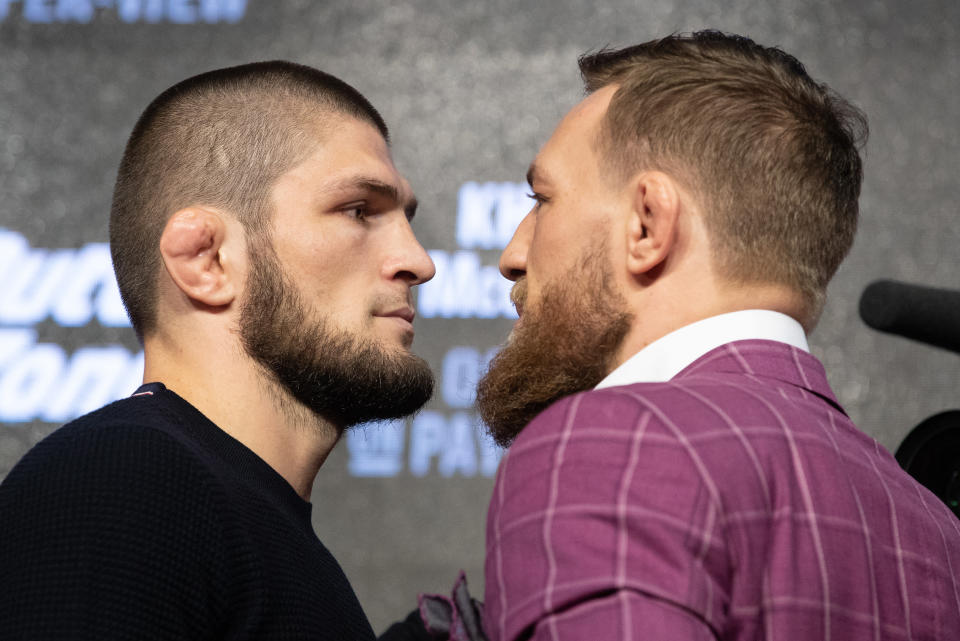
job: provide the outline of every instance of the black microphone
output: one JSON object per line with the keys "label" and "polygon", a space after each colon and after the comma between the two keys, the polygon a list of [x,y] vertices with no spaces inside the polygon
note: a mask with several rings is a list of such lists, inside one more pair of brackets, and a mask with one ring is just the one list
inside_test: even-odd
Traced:
{"label": "black microphone", "polygon": [[909,284],[891,280],[879,280],[868,285],[863,292],[859,304],[859,310],[862,320],[871,328],[905,337],[954,352],[960,353],[960,291]]}

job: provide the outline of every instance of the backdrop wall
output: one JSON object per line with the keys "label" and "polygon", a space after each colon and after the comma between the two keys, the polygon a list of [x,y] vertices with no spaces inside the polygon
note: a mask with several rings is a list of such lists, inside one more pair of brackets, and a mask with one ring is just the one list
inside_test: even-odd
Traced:
{"label": "backdrop wall", "polygon": [[473,386],[487,358],[508,333],[513,317],[496,259],[527,207],[523,178],[527,165],[562,116],[582,95],[575,58],[591,48],[628,45],[676,31],[714,28],[741,33],[796,54],[811,72],[867,111],[871,123],[859,240],[831,287],[829,304],[811,342],[844,406],[865,431],[893,450],[914,424],[936,411],[960,406],[956,392],[960,363],[955,355],[870,331],[857,319],[856,302],[865,284],[881,276],[950,288],[958,286],[957,168],[960,157],[960,5],[953,0],[802,2],[798,0],[694,0],[490,2],[331,0],[0,0],[0,479],[31,446],[66,420],[135,388],[142,360],[114,289],[105,240],[113,179],[126,137],[143,107],[161,90],[194,73],[244,62],[280,58],[310,64],[344,78],[372,99],[392,129],[394,161],[412,183],[422,206],[413,227],[436,261],[439,275],[419,292],[416,349],[438,372],[437,395],[416,419],[352,431],[325,464],[314,491],[314,528],[342,563],[378,631],[413,607],[417,591],[448,591],[459,568],[466,569],[475,593],[482,594],[483,524],[498,453],[482,435],[471,407]]}

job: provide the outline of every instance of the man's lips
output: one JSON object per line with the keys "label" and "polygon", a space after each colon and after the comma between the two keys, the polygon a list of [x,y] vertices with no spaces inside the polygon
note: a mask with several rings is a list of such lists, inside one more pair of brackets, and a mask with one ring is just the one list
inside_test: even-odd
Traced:
{"label": "man's lips", "polygon": [[412,324],[415,317],[415,313],[413,309],[408,307],[404,307],[376,315],[380,317],[389,318],[397,318],[405,321],[408,323]]}

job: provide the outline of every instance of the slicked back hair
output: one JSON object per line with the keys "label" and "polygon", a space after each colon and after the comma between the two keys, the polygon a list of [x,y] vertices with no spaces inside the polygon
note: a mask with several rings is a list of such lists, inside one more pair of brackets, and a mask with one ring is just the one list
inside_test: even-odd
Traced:
{"label": "slicked back hair", "polygon": [[588,93],[609,85],[618,85],[602,124],[597,144],[606,169],[620,182],[647,168],[670,172],[696,197],[702,209],[719,275],[733,283],[775,283],[789,286],[805,298],[804,325],[811,329],[822,308],[827,284],[852,245],[857,223],[862,171],[860,152],[868,131],[864,114],[827,87],[812,80],[799,60],[777,48],[763,47],[746,38],[708,30],[687,35],[676,35],[619,50],[605,50],[581,57],[579,66]]}
{"label": "slicked back hair", "polygon": [[162,267],[158,241],[171,214],[185,207],[197,205],[221,208],[235,215],[252,235],[261,237],[269,220],[269,191],[276,179],[304,159],[345,116],[370,123],[388,140],[388,130],[381,116],[357,90],[331,75],[307,66],[281,61],[254,63],[211,71],[187,79],[162,92],[142,113],[129,139],[118,172],[110,215],[110,248],[120,292],[133,326],[141,341],[156,329],[159,275]]}

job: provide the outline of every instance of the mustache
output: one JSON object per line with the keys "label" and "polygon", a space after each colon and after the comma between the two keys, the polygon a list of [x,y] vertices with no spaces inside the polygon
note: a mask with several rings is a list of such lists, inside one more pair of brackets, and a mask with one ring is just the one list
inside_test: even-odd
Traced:
{"label": "mustache", "polygon": [[527,296],[527,284],[526,277],[521,277],[510,290],[510,298],[511,302],[518,311],[518,312],[524,307]]}
{"label": "mustache", "polygon": [[388,312],[398,308],[405,308],[415,309],[412,293],[408,290],[405,295],[382,295],[378,296],[372,301],[370,307],[378,313],[383,312]]}

